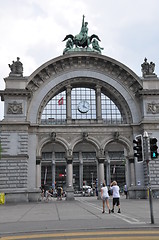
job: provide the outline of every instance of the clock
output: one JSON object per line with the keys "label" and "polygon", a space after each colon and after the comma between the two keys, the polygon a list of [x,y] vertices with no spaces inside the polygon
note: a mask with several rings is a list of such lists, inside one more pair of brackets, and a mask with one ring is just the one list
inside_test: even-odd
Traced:
{"label": "clock", "polygon": [[85,100],[81,100],[83,101],[79,102],[78,107],[78,111],[82,113],[87,113],[88,112],[90,108],[89,103]]}

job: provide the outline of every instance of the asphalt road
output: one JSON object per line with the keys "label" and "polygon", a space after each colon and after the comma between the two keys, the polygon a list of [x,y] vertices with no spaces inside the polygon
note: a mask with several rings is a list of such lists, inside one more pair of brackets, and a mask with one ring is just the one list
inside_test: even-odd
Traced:
{"label": "asphalt road", "polygon": [[[102,215],[102,202],[95,197],[79,197],[72,201],[67,201],[64,199],[61,201],[56,199],[52,199],[47,202],[45,201],[36,203],[14,204],[0,205],[0,235],[1,239],[12,239],[14,235],[20,235],[37,234],[38,238],[23,238],[14,238],[15,239],[41,239],[43,234],[82,233],[85,232],[102,232],[106,230],[114,233],[116,231],[129,231],[130,236],[129,237],[133,236],[130,231],[150,231],[157,231],[148,239],[159,239],[159,199],[153,199],[153,206],[154,224],[151,224],[149,201],[147,200],[132,200],[121,197],[121,214],[117,213],[117,208],[115,209],[115,213],[108,214],[108,211]],[[66,236],[62,238],[62,237],[45,236],[43,239],[76,239],[78,234],[75,234],[70,237]],[[94,235],[94,239],[101,239],[105,235],[99,234],[100,238]],[[82,239],[92,239],[86,234],[86,238],[84,236],[80,236]],[[142,233],[139,233],[140,239],[142,239]],[[114,235],[108,235],[113,239]],[[118,232],[120,240],[121,233]],[[110,199],[110,204],[111,206],[112,199]],[[125,235],[123,239],[129,236]],[[114,239],[116,239],[116,235]]]}

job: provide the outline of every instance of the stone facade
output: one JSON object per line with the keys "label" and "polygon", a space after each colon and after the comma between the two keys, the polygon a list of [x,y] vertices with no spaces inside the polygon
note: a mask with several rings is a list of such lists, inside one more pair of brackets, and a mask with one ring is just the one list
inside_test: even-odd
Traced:
{"label": "stone facade", "polygon": [[[4,118],[1,122],[1,139],[2,151],[0,163],[0,192],[5,192],[9,202],[16,199],[30,201],[37,200],[41,183],[42,152],[47,144],[53,152],[53,146],[65,152],[67,175],[67,199],[73,199],[73,153],[80,149],[79,144],[85,143],[96,152],[96,157],[98,165],[98,186],[100,191],[100,185],[103,180],[108,178],[104,172],[104,166],[105,162],[110,163],[106,153],[110,150],[109,144],[115,143],[122,147],[126,161],[125,168],[126,181],[132,197],[144,197],[147,185],[147,172],[144,162],[137,162],[133,156],[133,140],[136,135],[141,134],[147,131],[150,137],[155,137],[159,140],[159,114],[158,107],[159,103],[158,99],[159,93],[159,80],[156,75],[140,78],[134,72],[124,65],[112,58],[94,53],[76,52],[60,56],[45,63],[32,73],[29,77],[25,77],[14,74],[4,79],[6,86],[5,90],[0,91],[1,99],[4,103]],[[78,86],[84,87],[88,86],[96,90],[96,119],[83,120],[71,118],[71,89]],[[43,110],[49,100],[63,90],[66,91],[67,108],[66,111],[66,120],[62,124],[42,124],[41,117]],[[107,94],[119,108],[123,118],[122,124],[110,124],[102,119],[101,112],[101,91]],[[150,162],[151,185],[158,192],[159,186],[159,161],[157,159]],[[52,159],[52,172],[55,172]],[[139,181],[141,187],[137,186]]]}

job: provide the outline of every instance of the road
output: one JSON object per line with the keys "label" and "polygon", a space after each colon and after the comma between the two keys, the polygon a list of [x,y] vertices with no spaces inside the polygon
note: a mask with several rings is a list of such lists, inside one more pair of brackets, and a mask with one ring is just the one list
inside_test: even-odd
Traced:
{"label": "road", "polygon": [[[105,214],[102,214],[102,202],[94,197],[79,197],[74,201],[69,201],[52,199],[48,202],[31,203],[0,205],[0,240],[23,239],[98,239],[141,239],[159,239],[159,199],[153,199],[153,208],[155,224],[151,224],[149,202],[148,200],[136,200],[121,198],[121,214],[118,214],[116,208],[114,214],[108,214],[108,210]],[[110,206],[112,200],[110,198]]]}

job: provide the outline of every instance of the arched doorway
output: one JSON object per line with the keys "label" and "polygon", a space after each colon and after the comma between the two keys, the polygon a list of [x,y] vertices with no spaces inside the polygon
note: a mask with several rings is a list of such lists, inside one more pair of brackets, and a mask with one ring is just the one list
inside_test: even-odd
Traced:
{"label": "arched doorway", "polygon": [[62,187],[65,191],[66,187],[66,162],[65,155],[66,157],[65,149],[61,144],[53,142],[54,143],[49,143],[44,146],[41,151],[42,156],[41,167],[41,186],[47,185],[49,187],[54,189],[60,187]]}
{"label": "arched doorway", "polygon": [[105,167],[106,179],[107,185],[110,185],[111,182],[115,180],[118,184],[120,186],[121,192],[124,185],[125,185],[126,179],[126,159],[124,145],[118,142],[114,141],[107,145],[105,150],[106,154],[107,162],[106,160]]}
{"label": "arched doorway", "polygon": [[74,156],[73,160],[73,164],[74,182],[74,188],[77,189],[82,190],[83,186],[84,185],[88,185],[92,187],[93,189],[97,175],[97,165],[96,152],[95,148],[91,143],[84,141],[79,143],[74,147],[74,151],[73,156]]}

